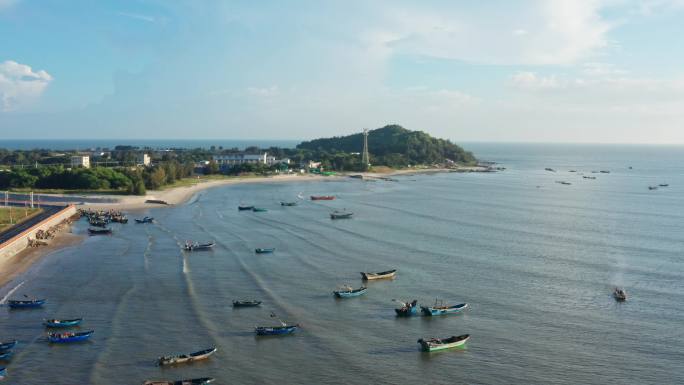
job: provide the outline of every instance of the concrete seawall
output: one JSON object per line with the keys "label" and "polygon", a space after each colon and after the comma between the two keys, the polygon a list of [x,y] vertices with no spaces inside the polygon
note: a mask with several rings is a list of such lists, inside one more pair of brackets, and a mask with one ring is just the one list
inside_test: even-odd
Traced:
{"label": "concrete seawall", "polygon": [[43,219],[37,223],[6,241],[0,244],[0,267],[4,265],[13,256],[27,248],[29,243],[29,239],[36,239],[36,233],[40,230],[46,231],[50,228],[57,225],[62,222],[77,214],[77,210],[74,205],[70,205],[64,207],[48,217]]}

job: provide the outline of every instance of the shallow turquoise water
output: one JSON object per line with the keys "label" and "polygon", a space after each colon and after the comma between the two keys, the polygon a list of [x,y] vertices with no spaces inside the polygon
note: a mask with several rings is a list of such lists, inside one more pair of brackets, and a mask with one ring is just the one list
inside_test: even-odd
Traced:
{"label": "shallow turquoise water", "polygon": [[[88,238],[81,245],[54,253],[0,292],[1,297],[21,283],[12,296],[27,294],[48,297],[46,309],[27,311],[0,310],[0,339],[18,338],[20,342],[5,384],[138,384],[149,378],[217,377],[216,384],[286,384],[543,383],[572,384],[676,383],[684,376],[683,297],[684,293],[684,150],[676,147],[641,147],[472,145],[479,157],[501,161],[508,170],[495,174],[444,174],[399,177],[397,182],[340,181],[254,184],[218,188],[200,193],[183,206],[133,214],[155,216],[156,225],[114,225],[114,236]],[[50,346],[44,341],[43,317],[85,317],[83,328],[96,330],[91,342],[69,346]],[[450,317],[397,319],[391,299],[416,299],[428,305],[436,298],[472,306],[466,314]],[[334,300],[332,292],[338,284],[361,285],[359,271],[399,269],[397,280],[370,283],[367,295],[347,300]],[[198,350],[215,344],[220,350],[207,362],[162,369],[153,364],[160,354]],[[468,349],[428,354],[419,352],[417,338],[471,333]],[[291,337],[256,339],[253,334],[254,325],[271,323],[271,311],[288,321],[302,323],[302,330]],[[299,194],[336,194],[340,199],[330,202],[303,201],[298,207],[280,207],[279,200],[293,200]],[[214,251],[183,254],[179,247],[187,239],[218,242]],[[229,304],[236,298],[256,298],[265,301],[260,309],[233,309]],[[357,213],[352,220],[331,221],[327,215],[332,208],[347,208]],[[610,295],[613,285],[624,285],[631,299],[617,305]],[[241,201],[270,209],[267,213],[237,212]],[[277,247],[275,254],[255,255],[254,247]],[[598,179],[589,181],[567,170],[572,168]],[[669,183],[670,187],[649,192],[647,185]],[[589,174],[607,168],[611,174]],[[570,181],[570,186],[556,184],[557,180]],[[83,221],[74,230],[85,232]]]}

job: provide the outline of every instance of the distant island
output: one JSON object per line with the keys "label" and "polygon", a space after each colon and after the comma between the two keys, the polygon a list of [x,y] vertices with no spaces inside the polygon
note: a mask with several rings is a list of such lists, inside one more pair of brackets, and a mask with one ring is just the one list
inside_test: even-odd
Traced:
{"label": "distant island", "polygon": [[117,146],[113,148],[94,148],[87,151],[55,151],[51,149],[13,150],[0,149],[0,189],[18,191],[38,190],[44,192],[64,193],[75,192],[95,192],[144,195],[147,189],[157,189],[181,184],[190,177],[204,176],[268,175],[284,173],[323,173],[372,171],[380,168],[389,169],[402,169],[414,167],[454,167],[458,165],[474,165],[477,161],[473,154],[448,140],[435,138],[424,132],[408,130],[398,125],[389,125],[367,132],[367,138],[361,133],[341,137],[325,138],[302,142],[294,148],[271,147],[267,148],[249,147],[244,149],[216,147],[191,149],[185,148],[156,149],[132,146]]}

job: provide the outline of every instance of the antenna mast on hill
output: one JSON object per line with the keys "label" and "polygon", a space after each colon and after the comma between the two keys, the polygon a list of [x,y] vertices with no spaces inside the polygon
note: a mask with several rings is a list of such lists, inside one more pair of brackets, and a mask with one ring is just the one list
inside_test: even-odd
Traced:
{"label": "antenna mast on hill", "polygon": [[370,165],[368,147],[368,129],[363,128],[365,129],[363,131],[364,139],[362,157],[362,164],[364,168],[365,169],[369,168]]}

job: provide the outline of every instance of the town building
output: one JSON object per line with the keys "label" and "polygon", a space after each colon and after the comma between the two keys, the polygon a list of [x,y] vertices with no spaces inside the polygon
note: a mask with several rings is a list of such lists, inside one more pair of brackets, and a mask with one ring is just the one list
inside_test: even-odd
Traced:
{"label": "town building", "polygon": [[140,153],[136,155],[136,164],[139,166],[149,166],[151,163],[151,159],[148,153]]}
{"label": "town building", "polygon": [[71,167],[74,168],[81,167],[86,168],[90,168],[90,157],[88,156],[79,155],[77,156],[72,156],[71,159]]}

